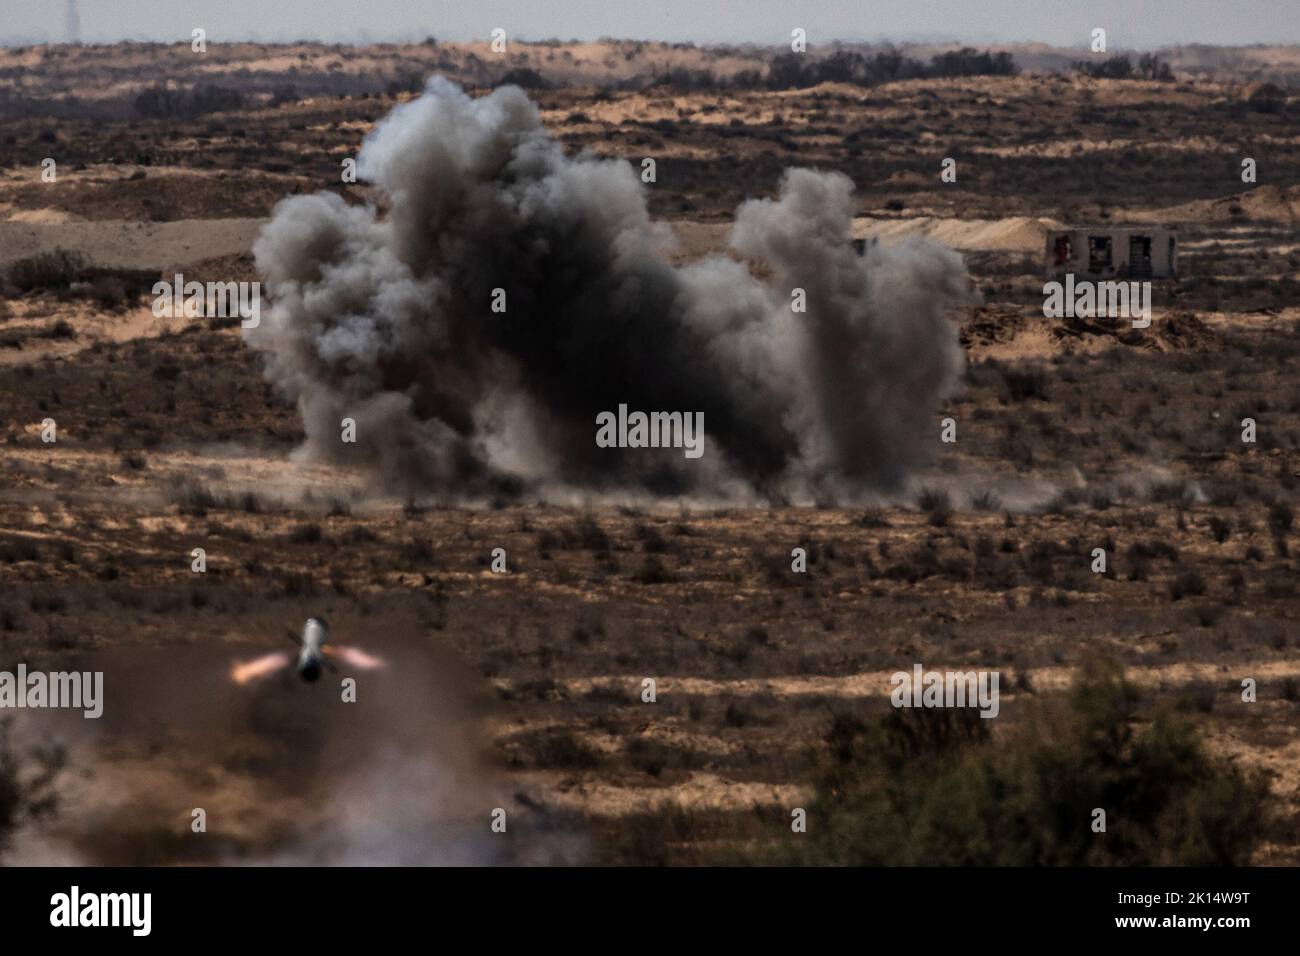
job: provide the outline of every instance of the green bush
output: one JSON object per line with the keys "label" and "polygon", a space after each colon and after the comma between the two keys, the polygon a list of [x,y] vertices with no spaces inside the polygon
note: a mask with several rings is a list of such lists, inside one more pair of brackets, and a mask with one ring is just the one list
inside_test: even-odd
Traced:
{"label": "green bush", "polygon": [[[874,721],[839,716],[831,723],[815,776],[815,795],[808,807],[808,832],[787,842],[783,862],[854,865],[1236,865],[1248,863],[1268,825],[1271,798],[1264,778],[1206,753],[1196,729],[1183,718],[1161,710],[1146,724],[1135,723],[1138,694],[1117,667],[1091,666],[1080,674],[1066,699],[1034,704],[1039,714],[994,739],[974,709],[895,710]],[[1093,833],[1093,809],[1105,808],[1107,832]]]}

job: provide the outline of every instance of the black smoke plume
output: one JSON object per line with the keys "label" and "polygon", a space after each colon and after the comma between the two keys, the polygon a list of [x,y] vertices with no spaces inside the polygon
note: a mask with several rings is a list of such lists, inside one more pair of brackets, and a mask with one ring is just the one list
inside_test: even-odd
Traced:
{"label": "black smoke plume", "polygon": [[[386,215],[325,193],[283,200],[254,248],[273,305],[246,340],[266,355],[268,376],[299,403],[307,439],[302,455],[315,460],[366,464],[389,489],[462,497],[604,492],[701,495],[737,500],[840,500],[896,487],[938,439],[937,408],[959,379],[962,354],[945,308],[969,298],[969,282],[958,254],[922,240],[857,252],[851,247],[852,183],[842,174],[790,169],[776,198],[745,202],[737,211],[730,244],[737,257],[713,256],[682,266],[671,264],[672,231],[649,218],[644,185],[629,162],[565,154],[521,89],[506,86],[476,100],[442,78],[433,78],[420,98],[398,107],[367,136],[358,158],[358,176],[383,191]],[[674,448],[598,448],[597,416],[624,404],[631,410],[704,413],[705,453],[693,460]],[[345,417],[356,421],[355,444],[340,440]],[[790,308],[796,287],[806,293],[806,313]],[[505,312],[492,311],[495,290],[504,290]]]}

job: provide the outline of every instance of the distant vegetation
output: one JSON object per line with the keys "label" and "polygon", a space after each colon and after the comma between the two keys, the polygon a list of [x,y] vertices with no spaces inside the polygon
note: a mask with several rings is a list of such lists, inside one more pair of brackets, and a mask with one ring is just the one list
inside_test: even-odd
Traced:
{"label": "distant vegetation", "polygon": [[805,88],[828,82],[848,83],[863,86],[872,86],[901,80],[989,75],[1012,76],[1020,72],[1009,52],[991,53],[968,48],[936,55],[927,63],[890,48],[870,56],[844,49],[821,57],[791,52],[777,55],[771,59],[765,72],[745,69],[726,79],[716,76],[711,71],[676,68],[654,77],[652,85],[692,90],[723,88],[784,90]]}
{"label": "distant vegetation", "polygon": [[824,58],[814,59],[801,54],[790,53],[777,56],[770,63],[765,85],[773,89],[803,88],[825,82],[842,82],[868,86],[909,79],[990,75],[1006,76],[1015,75],[1018,71],[1010,53],[1002,52],[994,54],[965,48],[934,56],[927,64],[891,49],[868,57],[849,51],[838,51]]}
{"label": "distant vegetation", "polygon": [[1174,77],[1171,67],[1157,56],[1153,54],[1142,54],[1135,63],[1126,55],[1113,56],[1103,61],[1094,62],[1078,61],[1074,64],[1075,71],[1094,78],[1105,79],[1141,79],[1172,82]]}
{"label": "distant vegetation", "polygon": [[525,89],[535,90],[540,89],[549,89],[552,84],[545,79],[542,75],[535,70],[527,68],[517,68],[509,71],[500,78],[496,85],[515,85]]}
{"label": "distant vegetation", "polygon": [[157,84],[138,93],[133,102],[133,112],[147,119],[189,119],[209,113],[240,109],[245,105],[246,97],[239,91],[209,84],[200,84],[188,90],[173,89]]}

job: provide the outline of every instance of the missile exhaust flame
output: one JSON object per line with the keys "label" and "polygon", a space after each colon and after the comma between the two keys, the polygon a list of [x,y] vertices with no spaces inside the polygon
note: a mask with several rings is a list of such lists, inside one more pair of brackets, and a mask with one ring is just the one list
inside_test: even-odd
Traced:
{"label": "missile exhaust flame", "polygon": [[357,648],[344,646],[337,647],[324,647],[325,653],[352,667],[364,670],[373,670],[380,669],[386,666],[386,662],[382,659],[369,654]]}
{"label": "missile exhaust flame", "polygon": [[249,661],[235,664],[231,669],[230,676],[235,683],[241,686],[269,675],[288,665],[290,659],[288,654],[284,652],[273,652]]}

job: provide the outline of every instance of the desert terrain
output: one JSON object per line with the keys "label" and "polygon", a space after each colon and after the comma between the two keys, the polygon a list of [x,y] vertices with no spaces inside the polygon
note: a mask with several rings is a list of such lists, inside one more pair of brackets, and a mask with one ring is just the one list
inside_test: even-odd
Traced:
{"label": "desert terrain", "polygon": [[[1103,661],[1127,675],[1133,734],[1188,727],[1211,764],[1268,813],[1223,825],[1223,846],[1175,820],[1170,843],[1100,857],[989,852],[915,860],[863,835],[860,862],[1300,862],[1300,444],[1300,50],[1163,51],[1172,78],[1099,79],[1071,69],[1067,51],[1010,47],[1021,72],[772,88],[759,80],[772,51],[557,42],[519,45],[503,60],[480,44],[346,47],[225,45],[198,61],[185,45],[0,49],[0,664],[104,670],[110,703],[102,723],[22,713],[7,728],[13,772],[50,804],[15,826],[0,858],[10,862],[167,863],[312,862],[680,864],[844,860],[791,832],[791,809],[810,808],[809,838],[823,838],[834,816],[836,742],[889,713],[889,675],[914,665],[1002,674],[1002,712],[983,747],[1051,731],[1079,675]],[[438,72],[481,94],[503,80],[522,82],[567,151],[658,163],[648,207],[675,235],[677,262],[723,251],[736,205],[772,193],[787,166],[842,171],[856,186],[855,239],[932,238],[961,252],[983,304],[953,311],[967,365],[960,394],[936,410],[933,462],[866,508],[607,496],[573,501],[463,500],[374,488],[363,469],[304,461],[299,409],[269,383],[236,318],[155,318],[149,290],[159,278],[256,281],[252,245],[282,197],[327,190],[357,205],[384,199],[339,174],[370,128]],[[1045,233],[1059,225],[1161,224],[1179,235],[1178,278],[1155,281],[1152,327],[1043,317]],[[289,646],[284,634],[315,613],[343,640],[386,657],[387,669],[361,678],[354,710],[288,672],[249,688],[228,682],[230,664]],[[1265,81],[1282,90],[1280,107],[1254,95]],[[958,441],[938,442],[943,417],[956,420]],[[943,158],[956,158],[957,182],[940,180]],[[511,821],[504,835],[489,829],[496,808]],[[807,572],[791,570],[793,548],[807,551]],[[207,811],[207,833],[190,830],[197,807]],[[1245,157],[1256,160],[1257,182],[1241,181]],[[43,159],[57,160],[57,181],[42,181]],[[41,441],[44,420],[57,422],[57,442]]]}

